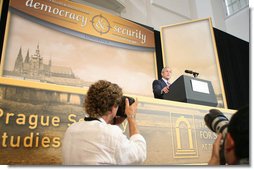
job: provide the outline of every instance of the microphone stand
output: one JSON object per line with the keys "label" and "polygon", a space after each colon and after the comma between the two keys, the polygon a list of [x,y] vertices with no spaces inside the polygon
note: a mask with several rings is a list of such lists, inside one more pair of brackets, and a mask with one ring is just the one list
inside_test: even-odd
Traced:
{"label": "microphone stand", "polygon": [[199,75],[199,73],[193,72],[194,79],[195,78]]}

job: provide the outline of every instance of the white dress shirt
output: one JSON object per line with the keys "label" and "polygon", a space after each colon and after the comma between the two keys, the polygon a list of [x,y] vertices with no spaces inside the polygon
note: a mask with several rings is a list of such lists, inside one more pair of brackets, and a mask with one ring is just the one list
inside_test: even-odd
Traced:
{"label": "white dress shirt", "polygon": [[165,85],[169,86],[172,85],[168,82],[169,81],[164,78],[161,79],[167,84]]}
{"label": "white dress shirt", "polygon": [[71,125],[67,130],[64,136],[62,147],[63,164],[68,165],[118,165],[139,164],[145,161],[146,157],[146,143],[144,138],[139,134],[132,135],[129,139],[124,135],[122,131],[118,126],[108,124],[101,118],[98,120],[78,122]]}

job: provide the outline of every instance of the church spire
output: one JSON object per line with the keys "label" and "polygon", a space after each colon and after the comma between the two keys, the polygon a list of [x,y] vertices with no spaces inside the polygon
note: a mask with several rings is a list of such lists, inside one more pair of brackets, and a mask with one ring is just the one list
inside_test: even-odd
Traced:
{"label": "church spire", "polygon": [[18,55],[19,56],[23,57],[22,56],[22,47],[20,47]]}
{"label": "church spire", "polygon": [[24,62],[27,63],[29,63],[30,59],[29,54],[29,49],[28,49],[26,57]]}
{"label": "church spire", "polygon": [[14,67],[14,71],[21,73],[20,72],[22,71],[23,63],[22,51],[22,47],[20,47],[18,55],[16,59]]}

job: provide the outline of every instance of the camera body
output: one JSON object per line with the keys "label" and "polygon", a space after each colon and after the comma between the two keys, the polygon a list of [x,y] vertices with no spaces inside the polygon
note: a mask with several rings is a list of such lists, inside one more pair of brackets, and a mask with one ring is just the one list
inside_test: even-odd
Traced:
{"label": "camera body", "polygon": [[121,102],[119,106],[117,111],[116,116],[119,116],[125,118],[128,116],[125,114],[125,101],[127,97],[129,101],[129,105],[132,105],[135,101],[135,99],[131,97],[126,96],[122,96]]}
{"label": "camera body", "polygon": [[208,114],[205,115],[204,119],[206,124],[208,128],[217,134],[222,133],[223,142],[222,142],[220,150],[220,164],[223,165],[226,163],[225,157],[224,154],[224,140],[227,133],[227,129],[229,122],[229,120],[225,117],[223,113],[216,109],[211,109]]}

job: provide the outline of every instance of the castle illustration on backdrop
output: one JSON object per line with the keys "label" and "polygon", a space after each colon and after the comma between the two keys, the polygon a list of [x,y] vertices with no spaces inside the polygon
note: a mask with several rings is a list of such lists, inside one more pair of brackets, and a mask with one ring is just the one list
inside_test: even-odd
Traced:
{"label": "castle illustration on backdrop", "polygon": [[49,63],[44,63],[43,58],[40,53],[39,45],[38,43],[35,53],[32,55],[29,54],[29,50],[27,50],[27,53],[25,59],[23,56],[22,52],[22,48],[20,47],[17,57],[15,61],[14,69],[12,71],[8,70],[4,70],[4,76],[9,77],[19,78],[42,82],[56,84],[60,85],[75,86],[80,87],[89,86],[90,83],[86,82],[79,78],[75,76],[73,72],[71,67],[64,66],[60,66],[52,65],[52,61],[51,59],[47,62]]}

